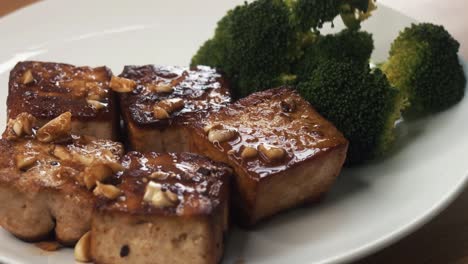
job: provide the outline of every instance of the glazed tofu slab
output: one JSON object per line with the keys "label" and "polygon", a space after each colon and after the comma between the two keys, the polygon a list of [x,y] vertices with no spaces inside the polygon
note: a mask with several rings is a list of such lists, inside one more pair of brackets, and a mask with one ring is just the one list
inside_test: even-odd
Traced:
{"label": "glazed tofu slab", "polygon": [[188,150],[187,133],[185,126],[190,116],[195,113],[202,113],[203,116],[212,111],[217,111],[231,101],[228,84],[221,75],[209,67],[199,66],[192,69],[181,67],[145,65],[146,66],[126,66],[120,76],[125,79],[134,82],[136,87],[132,92],[119,94],[120,98],[122,116],[125,121],[129,144],[132,149],[137,151],[182,152]]}
{"label": "glazed tofu slab", "polygon": [[198,121],[191,124],[193,131],[191,135],[191,150],[207,156],[214,160],[229,164],[235,170],[235,192],[232,196],[234,205],[240,213],[240,222],[248,227],[279,212],[306,202],[312,202],[320,198],[330,187],[339,173],[345,160],[348,143],[341,133],[329,122],[322,117],[303,99],[294,90],[287,88],[278,88],[252,94],[217,112],[213,112],[206,116],[197,118]]}
{"label": "glazed tofu slab", "polygon": [[23,111],[29,113],[36,117],[39,125],[43,124],[65,112],[72,112],[72,133],[80,135],[89,135],[100,138],[117,140],[119,130],[119,116],[116,104],[116,96],[108,86],[112,75],[111,71],[105,67],[78,67],[68,64],[32,61],[18,62],[10,74],[9,91],[7,102],[7,118],[14,118]]}
{"label": "glazed tofu slab", "polygon": [[91,257],[95,263],[165,263],[178,264],[189,263],[198,264],[219,263],[223,250],[223,235],[228,229],[229,177],[232,171],[225,165],[214,162],[204,157],[192,153],[168,154],[130,152],[122,158],[122,165],[126,168],[117,178],[117,188],[121,190],[121,195],[114,199],[103,198],[98,200],[92,223],[90,238]]}
{"label": "glazed tofu slab", "polygon": [[23,240],[32,241],[40,240],[54,233],[57,240],[66,245],[74,244],[91,226],[91,217],[96,198],[91,190],[98,180],[102,180],[120,168],[118,162],[123,153],[123,148],[121,144],[107,140],[88,137],[70,135],[70,113],[62,115],[38,129],[34,127],[34,117],[25,113],[20,113],[16,119],[11,119],[0,143],[0,152],[3,153],[0,159],[0,225],[8,231]]}

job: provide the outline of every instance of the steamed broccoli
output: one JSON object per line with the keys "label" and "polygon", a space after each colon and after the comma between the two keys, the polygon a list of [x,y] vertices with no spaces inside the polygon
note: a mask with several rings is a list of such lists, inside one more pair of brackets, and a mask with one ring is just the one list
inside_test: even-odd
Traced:
{"label": "steamed broccoli", "polygon": [[304,32],[308,31],[312,29],[316,31],[322,27],[325,22],[332,22],[339,14],[348,28],[356,29],[360,29],[360,22],[361,22],[369,17],[372,11],[376,9],[375,0],[289,0],[288,3],[292,10],[293,20],[297,29]]}
{"label": "steamed broccoli", "polygon": [[369,18],[374,10],[377,9],[376,0],[344,0],[342,5],[340,9],[340,14],[345,25],[350,29],[360,29],[360,23],[365,20]]}
{"label": "steamed broccoli", "polygon": [[308,31],[311,29],[316,30],[322,27],[325,22],[330,22],[334,20],[334,18],[340,14],[340,8],[342,0],[299,0],[295,1],[291,1],[289,5],[292,6],[292,12],[297,29],[304,32]]}
{"label": "steamed broccoli", "polygon": [[363,31],[358,31],[346,29],[336,34],[317,37],[315,43],[306,49],[303,56],[295,66],[294,71],[297,76],[298,80],[302,80],[306,78],[322,63],[332,59],[345,62],[352,62],[358,67],[368,67],[371,54],[374,48],[373,38],[371,34]]}
{"label": "steamed broccoli", "polygon": [[241,5],[230,11],[218,24],[214,37],[206,42],[192,59],[191,65],[208,65],[222,69],[229,78],[234,88],[235,96],[245,96],[254,91],[269,88],[280,84],[281,76],[289,71],[288,54],[288,45],[293,37],[290,21],[290,10],[283,0],[259,0],[254,2]]}
{"label": "steamed broccoli", "polygon": [[347,159],[347,165],[358,164],[385,153],[394,141],[394,124],[400,117],[400,113],[405,104],[398,90],[394,89],[388,82],[384,74],[378,69],[372,70],[368,67],[356,67],[356,64],[330,60],[319,65],[312,73],[308,79],[298,84],[298,89],[302,96],[308,100],[322,115],[333,123],[344,135],[350,142]]}
{"label": "steamed broccoli", "polygon": [[[245,3],[229,11],[218,23],[214,36],[203,44],[192,59],[191,65],[208,65],[222,70],[230,80],[233,88],[233,92],[236,97],[243,97],[253,92],[288,83],[295,78],[291,69],[303,55],[305,47],[313,45],[313,40],[318,33],[317,29],[322,27],[323,23],[332,21],[341,11],[346,12],[353,10],[360,14],[372,10],[368,7],[374,0],[258,0],[250,3]],[[356,17],[358,24],[363,19]],[[343,47],[350,50],[354,47]]]}
{"label": "steamed broccoli", "polygon": [[466,80],[463,69],[459,62],[457,54],[459,48],[459,44],[442,26],[438,26],[428,23],[415,24],[401,32],[397,39],[394,41],[391,47],[389,60],[383,64],[382,68],[391,83],[396,87],[401,90],[402,94],[407,97],[410,105],[407,114],[410,116],[417,116],[435,112],[445,109],[461,100],[464,96]]}

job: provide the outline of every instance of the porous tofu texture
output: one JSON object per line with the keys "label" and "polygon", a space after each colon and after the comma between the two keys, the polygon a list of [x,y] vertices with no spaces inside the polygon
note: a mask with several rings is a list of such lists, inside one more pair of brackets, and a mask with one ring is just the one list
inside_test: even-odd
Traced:
{"label": "porous tofu texture", "polygon": [[100,138],[117,140],[119,132],[119,113],[116,105],[117,97],[109,87],[109,82],[112,75],[110,69],[103,67],[79,67],[67,64],[35,61],[25,61],[17,64],[10,73],[9,90],[7,101],[7,118],[14,118],[23,111],[29,113],[36,117],[39,125],[43,124],[65,112],[72,112],[72,133],[79,135],[88,135]]}
{"label": "porous tofu texture", "polygon": [[42,143],[33,138],[21,138],[14,140],[0,139],[0,152],[4,154],[0,160],[0,225],[8,231],[20,238],[29,241],[41,240],[54,232],[57,240],[66,245],[74,244],[82,235],[90,229],[92,212],[95,204],[95,198],[92,192],[85,187],[86,168],[101,163],[117,162],[122,154],[123,148],[121,144],[105,140],[98,140],[85,137],[74,136],[66,143],[59,144],[49,143]]}
{"label": "porous tofu texture", "polygon": [[341,133],[329,122],[322,117],[302,98],[294,90],[287,88],[277,88],[250,95],[217,112],[213,112],[190,125],[193,131],[191,135],[191,150],[207,156],[214,160],[229,164],[235,170],[235,193],[233,197],[233,204],[240,212],[240,222],[245,225],[252,225],[279,212],[306,202],[313,202],[328,190],[341,170],[346,154],[348,143]]}
{"label": "porous tofu texture", "polygon": [[100,199],[92,221],[91,244],[91,255],[95,263],[218,263],[222,257],[223,247],[223,235],[228,229],[228,205],[230,169],[225,165],[213,162],[206,158],[195,154],[184,153],[178,154],[165,154],[131,152],[122,158],[125,169],[117,186],[123,193],[117,200]]}
{"label": "porous tofu texture", "polygon": [[185,151],[188,147],[184,127],[194,113],[206,113],[212,111],[217,111],[231,101],[229,86],[222,76],[213,69],[204,66],[200,66],[191,69],[182,67],[145,65],[143,66],[126,66],[120,76],[135,81],[137,85],[136,89],[130,93],[119,93],[122,115],[126,125],[129,145],[133,150],[142,151],[173,152]]}

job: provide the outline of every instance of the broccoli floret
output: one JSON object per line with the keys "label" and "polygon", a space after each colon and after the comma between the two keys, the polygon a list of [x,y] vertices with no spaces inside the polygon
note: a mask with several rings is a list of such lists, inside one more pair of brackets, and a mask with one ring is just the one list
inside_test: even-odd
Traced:
{"label": "broccoli floret", "polygon": [[367,19],[371,16],[373,11],[377,9],[376,0],[344,0],[341,6],[340,14],[345,25],[350,29],[359,29],[361,22]]}
{"label": "broccoli floret", "polygon": [[332,22],[336,16],[340,15],[340,8],[342,0],[299,0],[291,2],[292,9],[295,25],[297,29],[304,32],[309,31],[312,27],[312,29],[316,30],[322,27],[325,22]]}
{"label": "broccoli floret", "polygon": [[[322,27],[323,23],[332,21],[341,12],[370,12],[369,3],[374,0],[258,0],[250,3],[245,3],[229,11],[219,22],[213,38],[205,42],[192,59],[191,65],[207,65],[221,69],[232,83],[234,97],[242,97],[254,92],[291,82],[294,78],[292,69],[303,56],[305,47],[312,45],[318,33],[317,29]],[[351,56],[359,53],[366,48],[349,42],[347,46],[341,46],[348,50],[358,47],[359,50],[342,53]],[[367,39],[359,39],[359,34],[355,35],[343,33],[342,39],[351,41],[355,39],[361,41],[367,41]],[[359,24],[362,19],[355,17]]]}
{"label": "broccoli floret", "polygon": [[293,38],[293,32],[291,28],[289,7],[281,0],[259,0],[254,2],[241,5],[230,11],[218,24],[214,37],[206,42],[192,59],[191,65],[206,65],[219,68],[223,70],[232,84],[235,96],[240,97],[245,96],[253,92],[273,87],[281,83],[281,75],[288,73],[289,69],[289,44]]}
{"label": "broccoli floret", "polygon": [[400,117],[400,113],[405,104],[398,90],[391,86],[382,72],[378,69],[373,70],[362,67],[358,67],[353,63],[341,62],[330,60],[319,65],[306,81],[300,82],[297,87],[302,96],[308,100],[317,110],[321,114],[336,126],[350,142],[347,159],[347,165],[355,165],[383,154],[388,150],[395,138],[394,129],[394,124]]}
{"label": "broccoli floret", "polygon": [[420,24],[414,24],[410,27],[403,30],[392,44],[389,59],[382,67],[392,85],[400,89],[403,95],[408,98],[410,106],[404,114],[407,116],[419,116],[440,111],[445,109],[460,101],[464,96],[466,81],[463,69],[459,61],[457,53],[459,49],[459,43],[441,26],[434,25],[429,23],[424,23]]}
{"label": "broccoli floret", "polygon": [[331,59],[346,62],[351,62],[366,68],[368,67],[371,55],[374,48],[373,38],[371,34],[363,31],[358,31],[346,29],[338,33],[331,35],[319,36],[314,44],[304,50],[304,54],[297,64],[295,66],[295,72],[299,80],[303,80],[309,77],[312,72],[321,64]]}
{"label": "broccoli floret", "polygon": [[341,15],[344,22],[347,27],[353,29],[359,29],[361,22],[369,17],[372,11],[376,9],[375,0],[290,0],[288,2],[291,7],[293,16],[293,20],[297,29],[304,32],[311,30],[317,31],[322,27],[325,22],[333,22],[336,16]]}

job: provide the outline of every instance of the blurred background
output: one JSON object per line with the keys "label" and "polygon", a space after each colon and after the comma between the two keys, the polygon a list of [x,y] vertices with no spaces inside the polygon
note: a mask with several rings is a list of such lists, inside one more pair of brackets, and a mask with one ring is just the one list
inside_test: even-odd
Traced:
{"label": "blurred background", "polygon": [[[468,27],[465,22],[464,19],[468,12],[468,0],[450,0],[446,1],[436,0],[377,0],[377,3],[384,4],[407,15],[417,19],[417,20],[431,22],[444,25],[448,30],[461,44],[461,54],[465,59],[468,58]],[[19,8],[38,1],[39,0],[0,0],[0,17]]]}
{"label": "blurred background", "polygon": [[468,13],[468,1],[464,0],[450,0],[446,1],[436,0],[377,0],[377,3],[381,3],[386,5],[401,12],[418,20],[423,21],[431,22],[444,25],[448,30],[461,44],[460,54],[466,59],[468,58],[468,27],[465,21]]}

